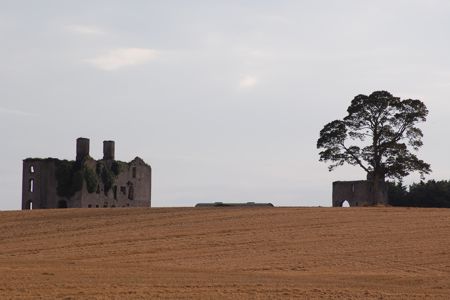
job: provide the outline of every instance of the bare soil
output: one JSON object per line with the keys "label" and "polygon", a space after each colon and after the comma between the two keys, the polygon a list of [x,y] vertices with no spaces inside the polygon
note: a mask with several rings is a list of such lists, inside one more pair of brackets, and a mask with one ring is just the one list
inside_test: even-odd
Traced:
{"label": "bare soil", "polygon": [[291,298],[295,297],[313,299],[450,299],[450,209],[378,208],[221,208],[77,209],[0,212],[0,299],[15,299],[135,299],[164,298]]}

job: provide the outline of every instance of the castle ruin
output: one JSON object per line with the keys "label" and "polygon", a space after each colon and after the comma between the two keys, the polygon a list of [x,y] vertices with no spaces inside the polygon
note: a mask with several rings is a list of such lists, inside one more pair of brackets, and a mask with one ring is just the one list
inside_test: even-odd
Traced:
{"label": "castle ruin", "polygon": [[23,160],[22,209],[71,208],[120,207],[151,207],[151,167],[138,157],[127,163],[115,159],[115,141],[103,141],[103,160],[94,160],[89,154],[90,141],[86,138],[77,138],[76,143],[76,160],[72,161],[49,158],[44,159],[30,158]]}
{"label": "castle ruin", "polygon": [[384,181],[379,181],[379,192],[377,193],[374,192],[374,180],[361,180],[357,181],[337,181],[333,182],[332,201],[332,207],[341,207],[346,200],[350,207],[357,206],[363,206],[386,205],[388,202],[388,194],[387,190],[388,186]]}

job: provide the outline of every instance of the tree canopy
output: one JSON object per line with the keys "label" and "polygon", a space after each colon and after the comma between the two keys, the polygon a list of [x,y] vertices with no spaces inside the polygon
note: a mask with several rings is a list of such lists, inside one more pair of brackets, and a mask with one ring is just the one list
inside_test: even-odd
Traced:
{"label": "tree canopy", "polygon": [[422,145],[423,132],[416,125],[425,121],[428,114],[427,108],[422,101],[409,99],[402,100],[386,91],[376,91],[369,95],[357,95],[352,101],[347,110],[347,115],[341,120],[336,120],[326,124],[320,132],[320,136],[317,142],[317,147],[320,151],[320,161],[328,162],[330,171],[341,165],[348,164],[361,167],[370,177],[379,180],[390,178],[400,179],[417,170],[422,176],[431,172],[430,165],[417,157],[411,150],[417,151]]}

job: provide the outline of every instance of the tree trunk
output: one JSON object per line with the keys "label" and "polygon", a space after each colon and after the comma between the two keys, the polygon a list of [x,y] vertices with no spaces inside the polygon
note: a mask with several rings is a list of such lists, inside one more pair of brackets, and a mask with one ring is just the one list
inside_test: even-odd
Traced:
{"label": "tree trunk", "polygon": [[372,178],[373,182],[372,199],[372,204],[375,205],[386,205],[385,182],[384,174],[374,173]]}

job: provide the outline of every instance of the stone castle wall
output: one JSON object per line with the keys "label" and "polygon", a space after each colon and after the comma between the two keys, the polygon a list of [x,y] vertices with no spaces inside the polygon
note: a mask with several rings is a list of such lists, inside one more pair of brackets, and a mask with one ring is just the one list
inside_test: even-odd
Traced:
{"label": "stone castle wall", "polygon": [[351,207],[356,206],[371,206],[380,204],[384,205],[388,203],[387,185],[383,182],[379,182],[380,188],[380,193],[376,195],[374,192],[374,181],[363,180],[359,181],[339,181],[333,182],[333,188],[332,203],[333,207],[340,207],[346,200]]}
{"label": "stone castle wall", "polygon": [[[67,201],[70,199],[57,195],[57,180],[55,176],[56,167],[55,165],[56,159],[27,159],[23,161],[23,173],[22,196],[22,209],[57,208],[58,206],[58,201]],[[72,197],[71,201],[75,206],[80,204],[81,191]]]}
{"label": "stone castle wall", "polygon": [[140,158],[136,158],[128,164],[126,164],[116,178],[112,187],[105,193],[105,188],[103,184],[99,183],[95,193],[89,193],[85,184],[83,187],[81,200],[82,199],[81,207],[150,207],[151,203],[151,168],[147,165]]}
{"label": "stone castle wall", "polygon": [[[94,160],[89,155],[89,139],[78,138],[76,148],[76,161],[66,161],[52,158],[44,159],[24,159],[23,164],[22,209],[65,208],[116,207],[151,207],[151,167],[141,159],[137,157],[132,161],[127,163],[114,160],[114,150],[115,146],[113,141],[105,141],[103,145],[104,155],[102,160]],[[69,196],[58,192],[58,185],[61,190],[69,190],[73,186],[67,187],[62,184],[63,178],[58,178],[58,170],[61,174],[60,165],[69,166],[65,171],[71,172],[71,166],[78,173],[72,177],[77,179],[78,184],[74,184],[76,191],[72,191]],[[108,177],[110,181],[109,188],[105,185],[104,177]],[[101,168],[105,168],[107,172],[103,173]],[[87,172],[91,180],[85,176]]]}

